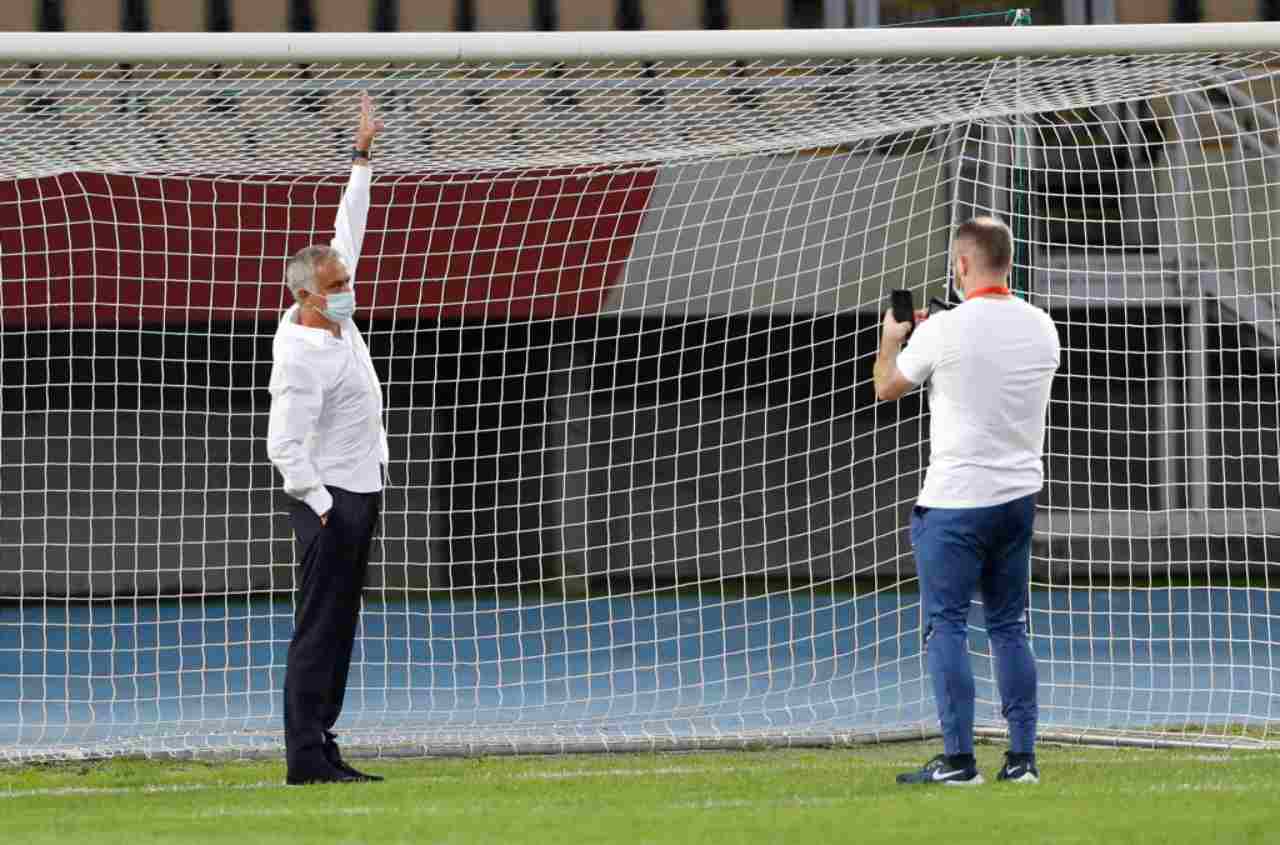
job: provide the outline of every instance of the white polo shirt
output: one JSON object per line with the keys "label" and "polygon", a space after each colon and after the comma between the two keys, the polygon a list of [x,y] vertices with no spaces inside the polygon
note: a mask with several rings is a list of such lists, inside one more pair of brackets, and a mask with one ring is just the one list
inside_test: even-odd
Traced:
{"label": "white polo shirt", "polygon": [[927,382],[931,416],[929,464],[917,504],[924,507],[966,508],[993,506],[1040,491],[1043,485],[1043,453],[1046,415],[1052,379],[1060,360],[1059,338],[1053,320],[1043,311],[1015,297],[980,297],[933,316],[917,327],[897,362],[899,371],[916,385]]}
{"label": "white polo shirt", "polygon": [[[273,363],[269,388],[272,399],[267,438],[268,456],[282,475],[284,492],[307,503],[320,516],[333,506],[326,484],[357,492],[375,492],[382,489],[382,467],[390,458],[382,420],[383,398],[379,379],[360,331],[350,319],[342,322],[340,338],[325,329],[311,328],[297,322],[299,307],[296,303],[282,316],[273,341]],[[369,206],[369,167],[358,166],[354,168],[338,210],[332,246],[340,252],[353,284]]]}

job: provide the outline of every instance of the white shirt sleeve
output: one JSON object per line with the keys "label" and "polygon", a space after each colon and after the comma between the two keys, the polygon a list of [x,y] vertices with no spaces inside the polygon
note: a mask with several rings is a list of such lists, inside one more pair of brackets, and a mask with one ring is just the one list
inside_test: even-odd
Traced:
{"label": "white shirt sleeve", "polygon": [[942,314],[937,314],[917,326],[905,348],[901,352],[897,360],[897,367],[902,374],[915,385],[921,385],[933,374],[941,357],[943,339]]}
{"label": "white shirt sleeve", "polygon": [[1047,331],[1054,357],[1055,371],[1061,364],[1061,351],[1060,340],[1056,325],[1050,316],[1046,312],[1045,317],[1045,321],[1047,325]]}
{"label": "white shirt sleeve", "polygon": [[335,223],[335,235],[330,245],[341,254],[354,286],[356,269],[365,232],[370,200],[371,167],[362,165],[353,165],[351,174],[338,208]]}
{"label": "white shirt sleeve", "polygon": [[323,390],[315,371],[286,356],[277,357],[273,364],[269,390],[272,397],[267,438],[268,457],[282,474],[286,494],[306,502],[318,516],[324,514],[332,507],[332,496],[324,485],[310,455],[308,440],[315,428],[323,406]]}

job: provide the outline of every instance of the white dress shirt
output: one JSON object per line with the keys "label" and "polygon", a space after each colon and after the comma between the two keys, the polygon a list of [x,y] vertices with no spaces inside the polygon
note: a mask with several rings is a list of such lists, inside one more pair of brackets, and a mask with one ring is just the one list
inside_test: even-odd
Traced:
{"label": "white dress shirt", "polygon": [[918,326],[896,363],[900,372],[915,385],[928,381],[931,420],[929,465],[917,505],[934,508],[977,508],[997,505],[1039,492],[1043,485],[1043,456],[1046,414],[1052,380],[1060,359],[1059,339],[1054,323],[1046,313],[1016,297],[997,299],[980,297],[933,316]]}
{"label": "white dress shirt", "polygon": [[[325,329],[306,327],[297,321],[299,307],[296,303],[283,314],[273,340],[273,362],[269,390],[272,398],[267,439],[268,456],[281,473],[285,492],[309,505],[318,516],[327,513],[333,503],[326,484],[356,492],[375,492],[382,489],[382,467],[390,460],[386,435],[382,422],[383,400],[380,383],[361,333],[350,319],[342,322],[340,337]],[[369,206],[370,168],[354,165],[337,213],[331,246],[340,253],[353,285]]]}

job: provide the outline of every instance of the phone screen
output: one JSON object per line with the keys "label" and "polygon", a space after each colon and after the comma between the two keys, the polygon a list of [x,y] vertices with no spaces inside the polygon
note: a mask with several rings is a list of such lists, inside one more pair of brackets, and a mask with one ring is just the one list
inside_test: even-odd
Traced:
{"label": "phone screen", "polygon": [[899,322],[907,322],[912,324],[912,331],[914,330],[915,318],[914,298],[910,290],[893,290],[891,296],[891,306],[894,319]]}

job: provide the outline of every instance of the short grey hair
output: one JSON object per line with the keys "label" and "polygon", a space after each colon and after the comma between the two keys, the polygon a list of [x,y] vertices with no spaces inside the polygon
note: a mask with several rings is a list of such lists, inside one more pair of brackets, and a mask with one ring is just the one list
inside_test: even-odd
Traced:
{"label": "short grey hair", "polygon": [[329,246],[310,246],[300,250],[286,263],[286,283],[295,297],[302,289],[315,293],[316,270],[319,265],[328,261],[341,261],[342,257],[339,251]]}

